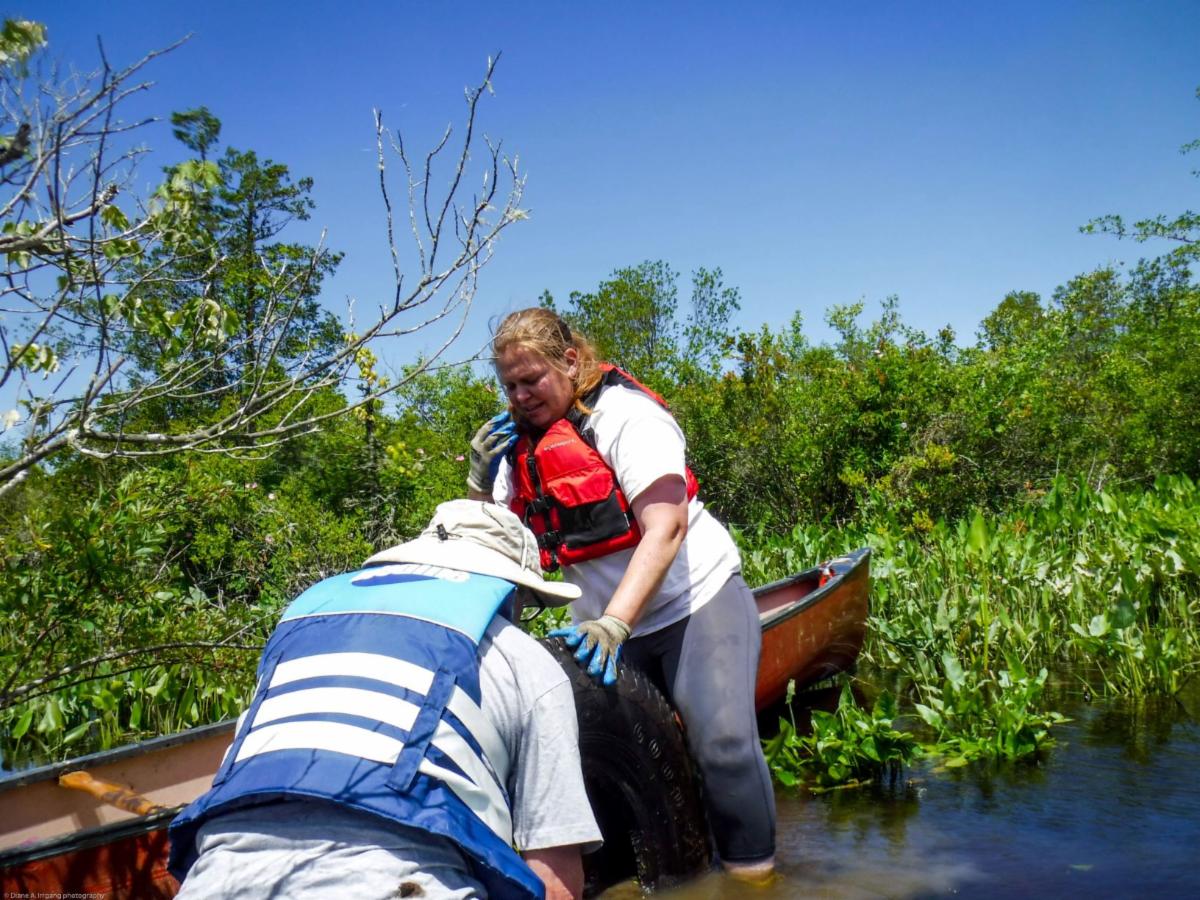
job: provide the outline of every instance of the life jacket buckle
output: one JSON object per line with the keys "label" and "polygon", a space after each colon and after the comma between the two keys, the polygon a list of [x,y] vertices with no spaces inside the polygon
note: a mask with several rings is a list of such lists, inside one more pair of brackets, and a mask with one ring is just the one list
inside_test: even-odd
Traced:
{"label": "life jacket buckle", "polygon": [[540,495],[526,504],[526,516],[537,515],[541,515],[548,511],[552,505],[552,500],[545,495]]}

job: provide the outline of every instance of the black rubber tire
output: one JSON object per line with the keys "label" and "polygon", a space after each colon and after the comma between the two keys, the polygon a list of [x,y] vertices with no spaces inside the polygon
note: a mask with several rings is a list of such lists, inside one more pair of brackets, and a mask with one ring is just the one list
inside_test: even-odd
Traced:
{"label": "black rubber tire", "polygon": [[665,698],[645,674],[630,666],[621,667],[616,685],[604,687],[586,673],[560,638],[546,638],[541,641],[558,661],[572,682],[579,725],[582,767],[588,796],[605,841],[602,850],[584,857],[586,897],[635,876],[646,891],[667,888],[702,874],[711,867],[711,853],[699,779],[676,714]]}

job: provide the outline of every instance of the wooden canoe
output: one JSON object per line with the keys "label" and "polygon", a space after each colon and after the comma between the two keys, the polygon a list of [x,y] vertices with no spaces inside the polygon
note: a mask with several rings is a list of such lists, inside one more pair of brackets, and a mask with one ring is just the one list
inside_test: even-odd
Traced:
{"label": "wooden canoe", "polygon": [[[206,790],[232,738],[235,722],[231,720],[23,772],[0,779],[0,896],[75,893],[132,900],[173,896],[179,886],[166,870],[166,826],[178,809]],[[759,711],[782,699],[791,680],[798,690],[853,667],[864,638],[868,612],[869,550],[863,549],[754,591],[764,634],[755,703]],[[110,802],[124,788],[158,808],[151,811],[130,812]],[[61,777],[77,770],[90,774],[94,793],[59,786]]]}
{"label": "wooden canoe", "polygon": [[869,548],[863,548],[834,559],[824,565],[758,588],[754,592],[763,631],[761,652],[756,687],[756,707],[760,711],[782,699],[791,680],[798,691],[839,673],[852,669],[863,644],[869,610]]}

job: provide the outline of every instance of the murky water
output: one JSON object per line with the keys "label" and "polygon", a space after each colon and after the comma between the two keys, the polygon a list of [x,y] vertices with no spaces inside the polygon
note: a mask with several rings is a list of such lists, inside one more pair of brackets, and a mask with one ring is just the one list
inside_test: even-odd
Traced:
{"label": "murky water", "polygon": [[[890,789],[839,791],[818,798],[778,791],[780,876],[765,888],[744,887],[717,873],[659,897],[774,900],[803,896],[832,898],[1019,897],[1200,897],[1200,685],[1180,701],[1141,709],[1122,703],[1059,702],[1056,707],[1074,720],[1054,730],[1059,743],[1040,764],[958,772],[914,770],[906,782]],[[621,885],[604,893],[605,900],[640,896],[634,885]]]}

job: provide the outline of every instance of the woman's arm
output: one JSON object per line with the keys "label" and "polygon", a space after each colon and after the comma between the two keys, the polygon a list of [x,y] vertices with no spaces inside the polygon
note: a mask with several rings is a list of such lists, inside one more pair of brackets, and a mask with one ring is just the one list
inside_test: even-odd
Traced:
{"label": "woman's arm", "polygon": [[666,475],[653,482],[631,501],[631,507],[642,533],[642,540],[637,544],[625,573],[605,610],[605,614],[617,617],[632,628],[660,587],[686,536],[688,519],[688,502],[685,480],[677,475]]}

